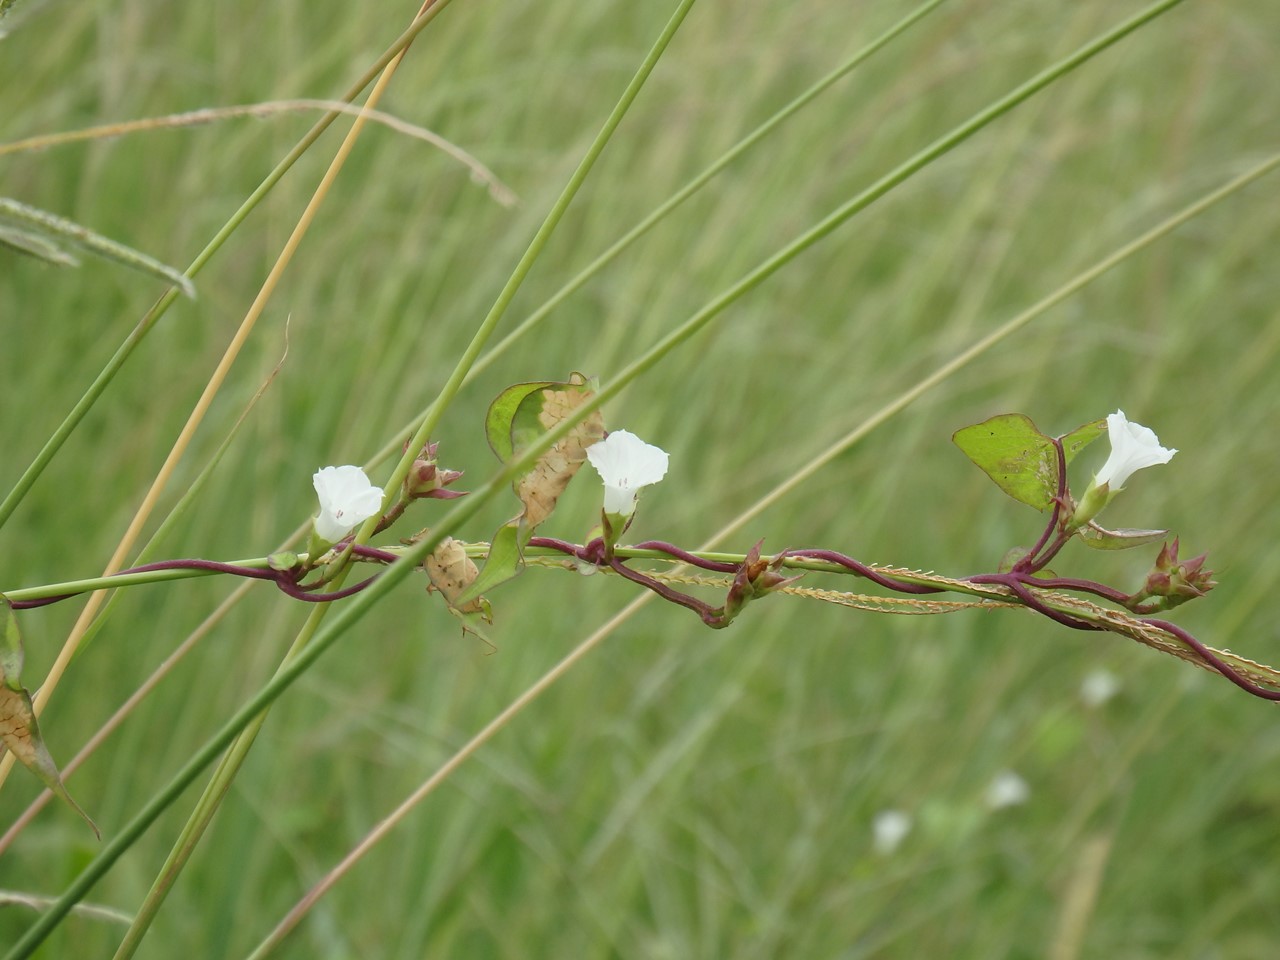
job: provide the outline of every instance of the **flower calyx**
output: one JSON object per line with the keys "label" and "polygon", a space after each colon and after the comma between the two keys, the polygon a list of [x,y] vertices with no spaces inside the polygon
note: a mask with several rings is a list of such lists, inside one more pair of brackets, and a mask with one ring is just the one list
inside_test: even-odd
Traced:
{"label": "flower calyx", "polygon": [[464,472],[442,468],[438,465],[437,458],[438,443],[428,442],[422,449],[412,464],[403,484],[403,499],[407,501],[417,499],[454,499],[467,495],[467,491],[450,490],[446,488],[462,476]]}
{"label": "flower calyx", "polygon": [[753,545],[736,571],[723,608],[723,617],[726,624],[737,616],[748,602],[780,589],[800,579],[800,575],[787,578],[779,573],[786,555],[785,551],[769,559],[762,559],[761,554],[762,539]]}
{"label": "flower calyx", "polygon": [[1174,542],[1164,544],[1141,589],[1127,599],[1126,606],[1138,613],[1148,613],[1171,608],[1204,595],[1218,584],[1212,578],[1214,572],[1203,567],[1208,554],[1203,554],[1185,561],[1178,560],[1179,540],[1175,538]]}

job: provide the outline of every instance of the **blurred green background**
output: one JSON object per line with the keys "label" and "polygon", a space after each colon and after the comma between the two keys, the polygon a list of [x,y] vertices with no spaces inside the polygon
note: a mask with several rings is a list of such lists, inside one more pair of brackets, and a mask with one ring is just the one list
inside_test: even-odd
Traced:
{"label": "blurred green background", "polygon": [[[789,598],[753,606],[729,631],[708,632],[688,612],[652,603],[467,763],[320,904],[279,955],[293,958],[546,957],[1271,957],[1280,933],[1280,744],[1273,708],[1204,673],[1113,636],[1077,634],[1020,612],[891,619]],[[607,420],[671,451],[668,480],[646,493],[632,534],[695,546],[870,415],[977,339],[1131,238],[1276,150],[1278,9],[1265,3],[1184,4],[995,124],[794,262],[606,409]],[[470,149],[516,190],[520,204],[503,209],[439,152],[380,126],[367,129],[184,462],[173,490],[189,485],[289,342],[289,357],[197,505],[160,553],[230,559],[265,554],[314,509],[309,476],[321,464],[363,461],[431,399],[674,5],[617,1],[455,2],[412,48],[381,107]],[[1280,403],[1279,222],[1274,175],[1215,208],[1027,327],[881,427],[753,523],[724,548],[830,546],[862,558],[959,574],[993,568],[1006,548],[1035,538],[1041,519],[1004,497],[948,441],[953,430],[999,412],[1022,411],[1055,434],[1121,407],[1181,451],[1169,467],[1138,475],[1107,516],[1116,525],[1169,527],[1220,572],[1220,588],[1176,617],[1208,643],[1278,662]],[[315,880],[462,743],[635,593],[616,579],[532,571],[494,593],[496,653],[484,649],[415,581],[378,608],[280,702],[211,831],[169,898],[139,956],[242,957]],[[486,404],[505,384],[587,371],[606,379],[742,273],[920,147],[1141,5],[951,0],[803,112],[597,277],[463,392],[438,435],[442,460],[477,486],[496,465],[481,433]],[[405,26],[417,7],[290,0],[199,4],[25,2],[0,45],[0,141],[100,123],[269,99],[337,96]],[[837,1],[696,6],[517,299],[504,333],[635,222],[757,124],[915,5]],[[153,332],[0,535],[0,590],[93,575],[102,568],[337,145],[333,131],[280,184]],[[146,134],[0,159],[0,189],[184,267],[314,118],[288,115]],[[1,489],[8,489],[162,287],[110,264],[63,271],[0,250]],[[270,673],[308,611],[261,586],[193,653],[68,785],[111,836]],[[131,589],[60,688],[43,723],[53,755],[64,762],[232,588],[223,580]],[[56,896],[99,847],[71,812],[50,806],[0,861],[0,888]],[[191,790],[90,896],[127,913],[137,908],[198,793]],[[80,607],[75,601],[23,615],[30,684],[42,677]],[[1073,545],[1055,569],[1135,587],[1155,550],[1098,556]],[[123,928],[73,917],[41,956],[109,957]],[[543,532],[578,539],[591,524],[599,489],[585,473]],[[889,809],[908,812],[914,828],[893,853],[875,850],[872,818]],[[1024,805],[991,811],[985,792],[1008,769],[1030,786]],[[4,826],[38,793],[34,779],[17,770],[0,795]],[[1087,706],[1081,681],[1102,668],[1120,683],[1115,699]],[[13,905],[0,911],[0,944],[10,943],[35,915]],[[481,541],[516,509],[509,497],[463,535]],[[1081,456],[1082,483],[1105,451]]]}

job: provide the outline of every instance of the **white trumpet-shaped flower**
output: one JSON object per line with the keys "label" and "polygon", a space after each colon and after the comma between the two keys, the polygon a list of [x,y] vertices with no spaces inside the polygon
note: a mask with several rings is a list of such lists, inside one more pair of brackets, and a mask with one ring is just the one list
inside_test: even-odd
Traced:
{"label": "white trumpet-shaped flower", "polygon": [[334,543],[340,540],[359,524],[381,511],[382,490],[373,485],[360,467],[352,465],[323,467],[313,475],[313,483],[320,505],[320,513],[314,520],[315,534],[328,543]]}
{"label": "white trumpet-shaped flower", "polygon": [[1090,708],[1100,707],[1118,694],[1121,688],[1120,680],[1115,674],[1105,669],[1096,669],[1087,674],[1083,679],[1079,691],[1079,696],[1086,706]]}
{"label": "white trumpet-shaped flower", "polygon": [[1024,804],[1030,799],[1031,791],[1026,781],[1014,771],[1006,770],[999,773],[990,783],[983,798],[988,809],[994,811]]}
{"label": "white trumpet-shaped flower", "polygon": [[913,824],[911,816],[901,810],[889,809],[878,813],[872,822],[873,847],[877,853],[886,856],[893,854],[911,831]]}
{"label": "white trumpet-shaped flower", "polygon": [[1178,450],[1162,447],[1155,433],[1148,427],[1128,421],[1121,410],[1107,416],[1108,435],[1112,449],[1109,457],[1095,477],[1095,485],[1100,486],[1107,484],[1112,492],[1121,490],[1131,475],[1138,470],[1154,465],[1168,463]]}
{"label": "white trumpet-shaped flower", "polygon": [[587,457],[605,484],[604,513],[629,517],[634,511],[640,488],[659,482],[667,472],[669,459],[668,454],[659,448],[646,443],[628,431],[617,430],[587,448]]}

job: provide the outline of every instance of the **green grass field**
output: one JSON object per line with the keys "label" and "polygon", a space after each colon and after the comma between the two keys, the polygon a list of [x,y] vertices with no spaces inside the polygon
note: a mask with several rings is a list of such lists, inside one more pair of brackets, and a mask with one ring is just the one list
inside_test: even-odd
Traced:
{"label": "green grass field", "polygon": [[[1210,674],[1111,634],[1073,632],[1023,610],[899,618],[776,596],[716,632],[679,608],[651,602],[512,720],[341,879],[272,956],[295,958],[1264,958],[1280,953],[1280,741],[1274,708]],[[1147,230],[1280,150],[1275,55],[1280,9],[1241,1],[1180,4],[985,128],[796,258],[605,406],[605,419],[671,452],[667,480],[646,492],[630,535],[696,547],[978,340]],[[148,534],[195,480],[287,348],[287,357],[191,508],[154,548],[156,557],[245,558],[269,553],[316,509],[309,477],[322,464],[366,462],[433,399],[676,3],[455,1],[411,46],[378,108],[436,132],[487,163],[520,199],[506,208],[440,150],[376,123],[362,135],[169,485]],[[1189,556],[1207,550],[1221,586],[1172,617],[1206,642],[1267,663],[1280,662],[1280,513],[1275,507],[1280,471],[1280,210],[1275,173],[1225,199],[1002,340],[886,419],[719,544],[719,550],[827,546],[864,559],[958,576],[995,567],[1006,548],[1035,539],[1044,518],[1004,497],[949,441],[954,430],[1001,412],[1025,412],[1053,434],[1121,408],[1181,451],[1169,466],[1137,475],[1107,515],[1110,525],[1171,528]],[[242,958],[376,824],[526,688],[638,594],[621,579],[532,569],[492,593],[494,651],[470,636],[415,576],[359,621],[276,705],[218,815],[158,913],[137,957]],[[486,405],[507,384],[587,372],[606,381],[760,262],[918,150],[1143,6],[948,0],[788,121],[604,269],[464,387],[432,438],[471,490],[499,467],[483,436]],[[417,8],[383,3],[77,4],[18,0],[0,45],[0,141],[217,106],[339,96],[407,26]],[[267,196],[150,333],[0,532],[0,591],[101,573],[350,124],[342,117]],[[916,7],[911,1],[715,4],[695,6],[515,298],[498,340],[656,206],[800,92]],[[54,212],[183,269],[316,118],[315,110],[145,132],[0,157],[0,195]],[[92,257],[68,270],[0,249],[0,497],[6,493],[165,286]],[[268,678],[311,611],[256,585],[66,783],[109,840]],[[45,741],[63,764],[237,585],[210,578],[125,589],[41,716]],[[49,805],[0,856],[0,890],[56,898],[103,847],[66,806]],[[85,902],[134,914],[209,778],[205,773],[114,866]],[[38,687],[85,600],[22,613],[27,685]],[[127,924],[78,914],[62,922],[37,957],[111,958]],[[1073,543],[1054,570],[1136,588],[1156,550],[1098,554]],[[579,541],[595,521],[600,486],[585,469],[540,533]],[[1,832],[41,791],[24,769],[0,789]],[[871,823],[885,809],[908,812],[914,827],[894,852],[876,850]],[[519,504],[497,497],[456,537],[485,541]],[[1025,804],[989,810],[987,787],[1010,769],[1030,786]],[[10,947],[40,914],[14,903],[0,908],[0,947]],[[1080,685],[1100,669],[1120,683],[1114,699],[1090,707]],[[425,503],[380,543],[436,522],[447,508]],[[1104,441],[1082,454],[1072,475],[1082,485],[1105,456]],[[809,576],[805,585],[862,590],[857,580]]]}

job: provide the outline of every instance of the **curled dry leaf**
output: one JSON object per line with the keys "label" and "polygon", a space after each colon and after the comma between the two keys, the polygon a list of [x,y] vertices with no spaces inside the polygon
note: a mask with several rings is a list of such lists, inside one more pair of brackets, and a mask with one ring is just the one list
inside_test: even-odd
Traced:
{"label": "curled dry leaf", "polygon": [[20,634],[12,609],[4,598],[0,596],[0,616],[5,620],[0,631],[0,742],[56,795],[78,813],[100,838],[100,833],[93,821],[72,798],[64,787],[56,765],[41,737],[30,695],[19,680],[24,657]]}
{"label": "curled dry leaf", "polygon": [[[570,481],[586,460],[586,449],[604,437],[603,417],[595,410],[576,423],[572,431],[539,458],[532,468],[515,482],[514,489],[522,503],[521,513],[495,531],[488,560],[475,583],[461,596],[459,603],[464,605],[518,575],[523,566],[522,551],[536,527],[548,518]],[[496,455],[506,463],[516,458],[540,436],[567,419],[575,419],[577,409],[594,394],[589,379],[575,371],[567,382],[545,381],[512,385],[500,393],[490,406],[486,418],[486,435]]]}
{"label": "curled dry leaf", "polygon": [[467,555],[463,543],[446,537],[424,563],[431,581],[431,586],[441,593],[452,611],[461,615],[479,614],[486,622],[491,622],[488,602],[482,596],[460,602],[459,600],[479,575],[478,567]]}
{"label": "curled dry leaf", "polygon": [[[576,425],[572,432],[539,458],[535,465],[516,485],[516,492],[525,508],[521,523],[530,532],[548,518],[569,483],[585,461],[587,447],[604,437],[603,416],[597,409]],[[549,430],[573,416],[575,409],[592,395],[583,375],[575,373],[562,389],[546,388],[541,391],[541,407],[538,413],[538,422],[544,430]]]}

